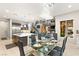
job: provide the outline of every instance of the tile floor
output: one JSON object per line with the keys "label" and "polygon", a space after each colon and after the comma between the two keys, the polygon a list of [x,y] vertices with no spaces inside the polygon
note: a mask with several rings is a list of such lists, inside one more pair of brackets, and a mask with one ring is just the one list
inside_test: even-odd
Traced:
{"label": "tile floor", "polygon": [[79,45],[78,47],[76,41],[72,39],[68,39],[67,41],[66,48],[64,54],[64,56],[79,56]]}
{"label": "tile floor", "polygon": [[20,55],[18,47],[15,47],[10,49],[6,49],[5,45],[8,44],[12,43],[12,41],[10,40],[0,40],[0,56],[19,56]]}

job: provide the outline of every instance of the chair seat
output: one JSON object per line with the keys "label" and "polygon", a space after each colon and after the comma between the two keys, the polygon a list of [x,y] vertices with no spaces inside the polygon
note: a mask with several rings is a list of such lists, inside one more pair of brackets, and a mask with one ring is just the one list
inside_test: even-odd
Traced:
{"label": "chair seat", "polygon": [[54,50],[61,51],[62,48],[58,46],[57,45],[54,49]]}
{"label": "chair seat", "polygon": [[54,50],[53,50],[47,55],[52,56],[60,56],[60,51]]}

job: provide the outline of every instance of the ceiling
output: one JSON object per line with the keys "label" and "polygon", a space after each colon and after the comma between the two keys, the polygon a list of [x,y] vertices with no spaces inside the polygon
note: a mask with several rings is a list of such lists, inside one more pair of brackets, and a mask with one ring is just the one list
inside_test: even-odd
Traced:
{"label": "ceiling", "polygon": [[29,20],[30,22],[30,19],[33,19],[39,16],[41,12],[42,8],[40,5],[40,4],[35,3],[37,4],[30,3],[32,4],[28,3],[30,4],[26,3],[27,4],[23,3],[0,3],[0,18],[9,18],[18,20],[22,20],[25,21],[23,20],[28,21]]}
{"label": "ceiling", "polygon": [[72,12],[77,11],[79,10],[79,3],[54,3],[54,4],[53,16],[63,15],[64,14]]}
{"label": "ceiling", "polygon": [[[43,18],[48,19],[53,18],[53,16],[56,16],[71,12],[79,10],[79,6],[78,8],[79,4],[77,3],[53,3],[55,4],[51,3],[0,3],[0,18],[10,18],[11,19],[24,21],[28,22],[32,22],[40,19],[45,19]],[[68,5],[70,5],[70,8],[68,8]]]}

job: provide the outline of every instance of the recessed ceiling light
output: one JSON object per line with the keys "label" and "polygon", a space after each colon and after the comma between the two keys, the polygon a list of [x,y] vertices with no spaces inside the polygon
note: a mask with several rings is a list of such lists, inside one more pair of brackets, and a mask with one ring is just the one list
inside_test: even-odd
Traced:
{"label": "recessed ceiling light", "polygon": [[72,6],[73,5],[68,5],[68,8],[71,8]]}
{"label": "recessed ceiling light", "polygon": [[7,13],[10,12],[8,9],[5,10]]}

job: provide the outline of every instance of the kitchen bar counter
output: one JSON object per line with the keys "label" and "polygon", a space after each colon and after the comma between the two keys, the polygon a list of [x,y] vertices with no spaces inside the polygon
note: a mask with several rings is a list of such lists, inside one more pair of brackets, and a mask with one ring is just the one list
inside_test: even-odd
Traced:
{"label": "kitchen bar counter", "polygon": [[23,39],[21,38],[26,38],[26,41],[28,42],[26,42],[29,47],[31,45],[29,37],[32,35],[36,35],[37,34],[29,33],[16,33],[18,34],[13,34],[13,37],[16,37],[16,40],[15,38],[12,40],[16,41],[21,40],[22,42]]}
{"label": "kitchen bar counter", "polygon": [[18,33],[16,34],[12,34],[19,37],[23,37],[27,36],[36,35],[32,33]]}

